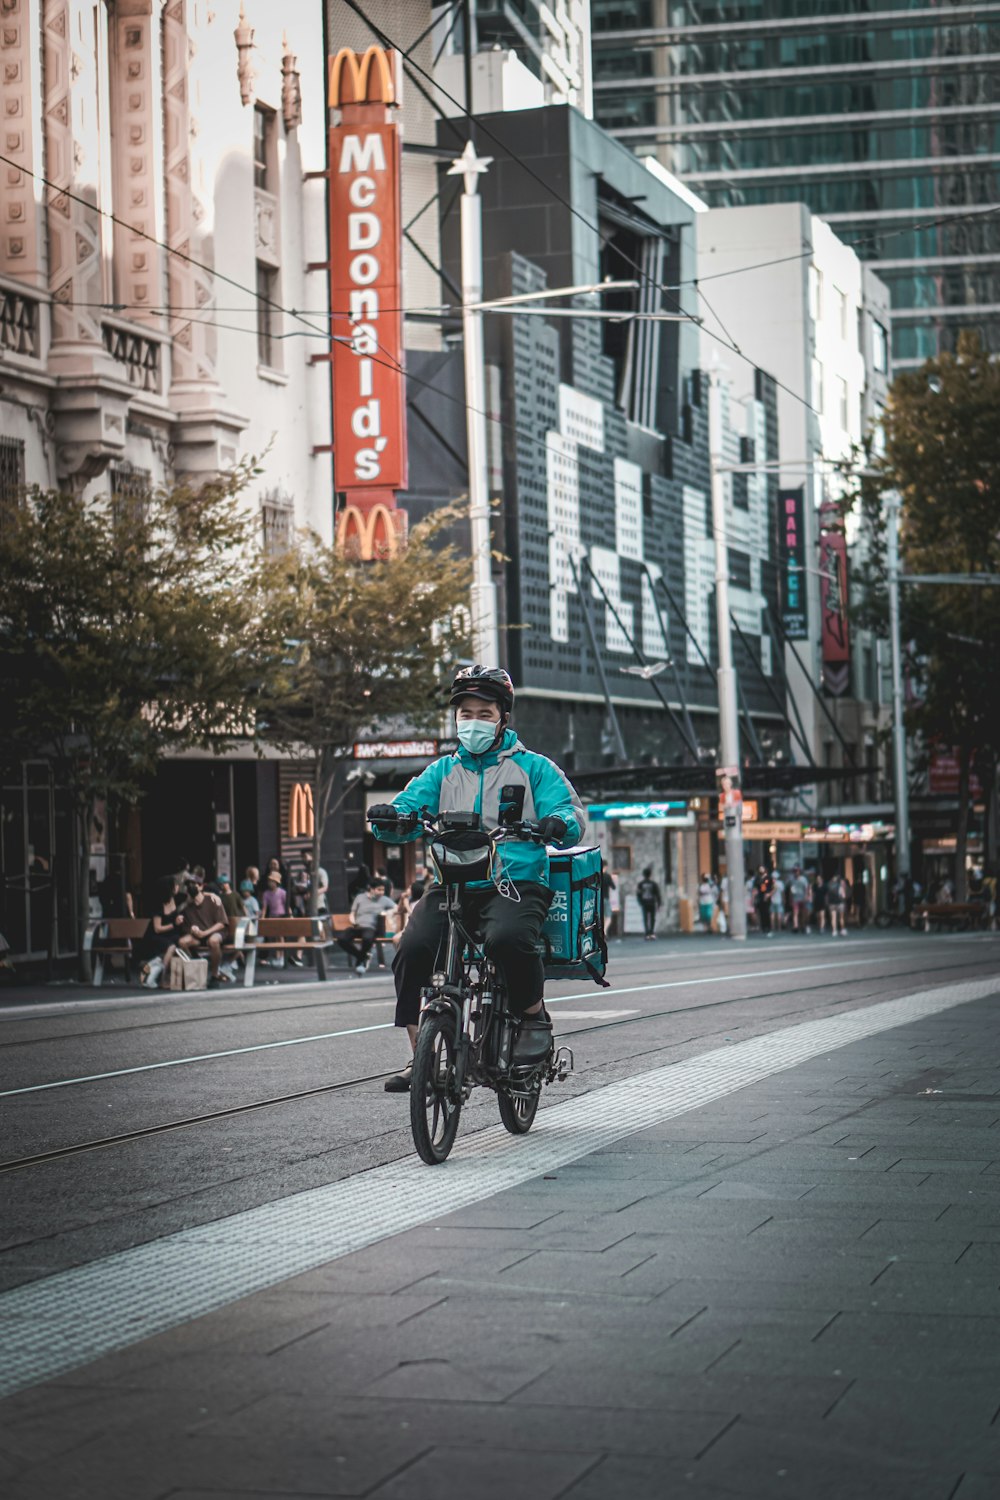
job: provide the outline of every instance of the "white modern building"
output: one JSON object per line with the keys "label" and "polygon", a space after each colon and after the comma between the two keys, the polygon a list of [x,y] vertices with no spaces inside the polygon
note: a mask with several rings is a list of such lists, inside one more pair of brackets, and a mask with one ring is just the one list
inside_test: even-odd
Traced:
{"label": "white modern building", "polygon": [[[754,364],[767,368],[779,384],[777,392],[781,490],[804,488],[805,601],[809,636],[785,648],[788,687],[819,765],[873,764],[883,752],[877,748],[878,730],[884,725],[877,644],[871,637],[854,632],[849,673],[838,694],[818,688],[823,679],[820,633],[819,512],[824,501],[837,499],[840,482],[831,464],[855,455],[864,436],[876,428],[886,397],[889,369],[889,293],[885,286],[831,230],[802,203],[709,209],[697,215],[698,283],[702,298],[702,359],[707,368],[722,365],[737,400],[753,394]],[[880,789],[858,783],[856,792],[874,799]],[[751,363],[725,347],[735,343]]]}
{"label": "white modern building", "polygon": [[322,12],[311,0],[288,0],[281,6],[200,0],[5,0],[0,48],[4,76],[3,187],[0,226],[0,488],[10,491],[23,483],[131,493],[228,469],[243,455],[261,455],[262,472],[246,502],[259,510],[264,542],[280,541],[297,524],[332,535],[328,365],[310,362],[326,346],[328,304],[326,272],[309,273],[309,264],[325,261],[324,184],[308,179],[325,165],[325,80]]}

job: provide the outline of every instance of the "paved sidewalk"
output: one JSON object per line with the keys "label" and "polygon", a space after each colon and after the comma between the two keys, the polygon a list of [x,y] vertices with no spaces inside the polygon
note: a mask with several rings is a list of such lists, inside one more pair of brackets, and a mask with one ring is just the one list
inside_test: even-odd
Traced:
{"label": "paved sidewalk", "polygon": [[[994,1500],[1000,1489],[1000,1017],[995,997],[962,1006],[833,1051],[496,1197],[359,1252],[13,1398],[0,1406],[0,1477],[9,1500],[191,1500],[374,1495],[380,1500],[510,1500],[658,1500],[673,1495],[750,1500]],[[446,1169],[427,1170],[427,1193]]]}

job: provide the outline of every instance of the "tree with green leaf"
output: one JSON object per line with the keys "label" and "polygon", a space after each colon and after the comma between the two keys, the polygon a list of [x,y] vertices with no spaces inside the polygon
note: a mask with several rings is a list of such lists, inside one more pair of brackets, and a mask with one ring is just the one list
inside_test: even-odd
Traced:
{"label": "tree with green leaf", "polygon": [[249,517],[238,499],[255,469],[250,459],[230,473],[195,490],[183,485],[137,497],[106,496],[84,501],[79,493],[34,490],[4,509],[0,529],[0,689],[5,715],[4,760],[15,767],[26,757],[48,760],[55,783],[71,791],[78,833],[77,907],[82,970],[89,977],[82,939],[89,913],[90,823],[97,798],[115,805],[136,803],[164,753],[193,746],[221,750],[234,736],[247,734],[247,695],[257,675],[246,647],[254,605],[247,582],[255,549]]}
{"label": "tree with green leaf", "polygon": [[[884,416],[884,452],[871,460],[871,473],[860,482],[858,495],[874,536],[864,607],[867,624],[885,623],[885,530],[882,506],[885,493],[894,489],[901,498],[900,564],[904,574],[1000,574],[1000,362],[985,353],[975,332],[960,333],[956,353],[942,355],[895,377]],[[966,584],[904,585],[900,593],[904,640],[913,642],[908,669],[919,690],[919,700],[908,713],[909,726],[922,733],[925,743],[955,747],[961,768],[956,855],[956,895],[964,899],[970,767],[976,765],[988,797],[988,826],[995,823],[996,772],[1000,740],[1000,702],[993,686],[1000,649],[1000,588]]]}
{"label": "tree with green leaf", "polygon": [[[457,518],[453,508],[442,508],[413,529],[405,546],[375,561],[363,561],[349,549],[324,544],[314,533],[303,533],[285,553],[261,559],[258,577],[260,620],[254,648],[259,670],[257,736],[307,766],[314,797],[313,862],[319,867],[321,844],[339,774],[353,754],[353,744],[364,732],[397,723],[406,734],[433,729],[441,719],[444,687],[456,662],[469,652],[468,602],[472,565],[443,539]],[[319,892],[313,882],[310,911],[316,914]]]}

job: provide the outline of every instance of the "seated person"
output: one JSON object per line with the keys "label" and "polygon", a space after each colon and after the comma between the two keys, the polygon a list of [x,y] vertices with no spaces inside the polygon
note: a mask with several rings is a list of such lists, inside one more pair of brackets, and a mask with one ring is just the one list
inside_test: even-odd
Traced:
{"label": "seated person", "polygon": [[[457,674],[449,697],[456,714],[458,750],[431,763],[392,802],[371,807],[375,837],[387,842],[403,842],[419,834],[394,832],[391,821],[380,825],[378,814],[398,815],[426,809],[432,814],[461,811],[479,813],[485,828],[498,826],[501,788],[513,785],[524,789],[520,818],[538,822],[544,842],[568,848],[580,840],[586,823],[580,800],[561,770],[543,755],[527,750],[509,724],[514,704],[513,683],[504,669],[478,665]],[[490,881],[466,886],[467,921],[482,931],[486,954],[504,975],[510,1008],[523,1018],[513,1053],[517,1062],[528,1063],[543,1059],[551,1046],[552,1027],[543,1005],[544,968],[539,949],[541,931],[550,903],[548,855],[543,843],[512,841],[503,845],[503,870],[517,891],[517,901],[504,897]],[[432,887],[414,905],[392,961],[397,997],[395,1025],[408,1031],[411,1048],[415,1047],[422,989],[428,984],[447,926],[447,913],[440,887]],[[410,1090],[410,1063],[384,1085],[390,1093]]]}
{"label": "seated person", "polygon": [[337,939],[337,943],[354,961],[355,973],[362,974],[366,972],[371,951],[377,937],[380,922],[384,913],[396,911],[396,904],[391,898],[385,895],[381,876],[372,876],[367,891],[361,892],[355,897],[351,910],[351,931]]}
{"label": "seated person", "polygon": [[221,986],[220,969],[222,949],[229,933],[229,920],[220,897],[205,889],[205,871],[197,866],[189,886],[189,900],[183,911],[183,929],[177,945],[189,953],[207,947],[210,975],[207,987],[211,989]]}

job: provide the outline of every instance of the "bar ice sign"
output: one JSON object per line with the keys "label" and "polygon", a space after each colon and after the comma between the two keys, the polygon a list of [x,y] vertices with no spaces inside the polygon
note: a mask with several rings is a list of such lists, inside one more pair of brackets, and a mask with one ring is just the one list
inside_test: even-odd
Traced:
{"label": "bar ice sign", "polygon": [[361,57],[345,48],[330,60],[329,104],[341,110],[341,123],[330,129],[330,284],[332,308],[335,487],[341,491],[405,489],[407,481],[401,299],[401,245],[398,129],[388,116],[395,95],[390,61],[383,49],[372,47]]}

